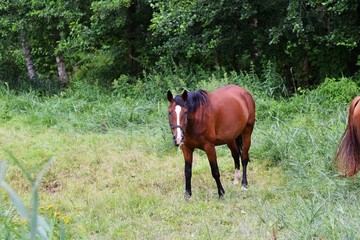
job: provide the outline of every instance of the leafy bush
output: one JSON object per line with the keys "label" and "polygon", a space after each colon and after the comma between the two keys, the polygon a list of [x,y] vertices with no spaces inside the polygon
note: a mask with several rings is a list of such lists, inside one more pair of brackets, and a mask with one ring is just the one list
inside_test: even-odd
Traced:
{"label": "leafy bush", "polygon": [[263,68],[262,78],[264,79],[264,80],[262,84],[263,92],[266,92],[268,96],[273,97],[285,97],[289,96],[289,93],[287,89],[285,84],[286,82],[281,75],[277,73],[276,69],[275,64],[270,61],[269,60]]}
{"label": "leafy bush", "polygon": [[339,79],[330,78],[326,78],[324,82],[313,92],[318,98],[324,106],[329,106],[329,104],[337,104],[350,103],[355,96],[357,95],[358,91],[358,87],[356,83],[352,79],[343,77]]}

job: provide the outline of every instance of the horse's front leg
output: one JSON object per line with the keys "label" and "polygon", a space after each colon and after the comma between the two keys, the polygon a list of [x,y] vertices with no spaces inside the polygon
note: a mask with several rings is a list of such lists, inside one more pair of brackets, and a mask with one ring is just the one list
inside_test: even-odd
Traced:
{"label": "horse's front leg", "polygon": [[222,186],[220,179],[220,174],[217,163],[217,159],[215,147],[214,145],[209,145],[204,148],[204,149],[206,153],[210,164],[212,175],[216,182],[218,190],[219,198],[222,197],[225,192]]}
{"label": "horse's front leg", "polygon": [[184,196],[186,200],[188,198],[192,195],[191,188],[191,184],[192,170],[193,152],[195,150],[187,147],[183,144],[182,146],[182,150],[185,162],[185,167],[184,171],[185,175],[185,192]]}

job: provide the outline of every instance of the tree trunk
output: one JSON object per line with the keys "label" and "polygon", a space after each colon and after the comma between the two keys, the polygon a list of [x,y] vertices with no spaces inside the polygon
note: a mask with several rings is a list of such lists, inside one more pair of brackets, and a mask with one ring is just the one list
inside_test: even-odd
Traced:
{"label": "tree trunk", "polygon": [[66,70],[64,59],[63,55],[62,54],[58,54],[56,57],[56,61],[58,73],[59,78],[62,85],[62,86],[66,88],[68,85],[69,81],[68,76]]}
{"label": "tree trunk", "polygon": [[[60,51],[55,51],[55,56],[57,69],[60,82],[62,86],[62,87],[67,88],[68,86],[69,80],[65,65],[64,57]],[[60,40],[60,36],[59,32],[55,26],[54,24],[52,28],[52,32],[53,48],[56,49],[57,47],[58,41]]]}
{"label": "tree trunk", "polygon": [[136,50],[135,43],[136,39],[135,34],[136,36],[137,19],[136,21],[137,16],[136,14],[138,6],[138,2],[137,0],[133,0],[127,11],[127,17],[129,20],[129,24],[127,28],[128,42],[128,47],[127,51],[128,57],[128,67],[130,74],[134,74],[138,73],[139,69],[139,63],[137,58],[136,57]]}
{"label": "tree trunk", "polygon": [[21,33],[21,39],[23,51],[25,61],[27,69],[28,75],[31,81],[33,81],[36,77],[36,72],[32,58],[32,57],[28,40],[26,37],[24,30],[22,30]]}

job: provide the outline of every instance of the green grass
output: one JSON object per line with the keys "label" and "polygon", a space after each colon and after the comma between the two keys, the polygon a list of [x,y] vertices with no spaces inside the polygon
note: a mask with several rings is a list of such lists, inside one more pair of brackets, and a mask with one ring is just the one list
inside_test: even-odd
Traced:
{"label": "green grass", "polygon": [[[246,199],[256,199],[256,191],[266,191],[269,199],[273,197],[268,188],[275,183],[271,177],[275,171],[267,169],[259,163],[249,168],[250,175],[249,180],[253,185],[248,192],[242,192],[240,187],[232,185],[233,169],[230,154],[220,149],[219,163],[223,173],[222,179],[228,195],[222,200],[217,200],[216,187],[211,175],[205,155],[198,153],[195,158],[193,186],[194,196],[188,203],[183,198],[183,161],[181,153],[175,149],[170,149],[163,152],[158,152],[152,147],[158,142],[149,142],[148,135],[140,136],[136,134],[117,132],[102,134],[91,133],[74,135],[60,134],[52,130],[45,130],[36,135],[34,140],[35,146],[25,144],[30,136],[24,135],[23,142],[17,142],[28,151],[19,151],[17,157],[28,160],[23,164],[34,167],[40,162],[36,159],[42,159],[52,155],[57,156],[56,164],[45,177],[40,196],[41,206],[53,205],[61,215],[68,216],[71,220],[66,228],[71,238],[78,239],[92,237],[97,239],[140,238],[189,237],[193,236],[201,238],[209,234],[215,237],[241,231],[245,227],[240,224],[241,219],[245,220],[247,216],[253,218],[253,210],[249,211],[257,201],[246,203]],[[8,174],[8,179],[18,191],[25,191],[24,187],[26,180],[16,171]],[[267,176],[256,178],[254,171],[267,172]],[[31,152],[30,148],[41,148],[40,145],[48,150]],[[247,234],[256,234],[256,228]],[[208,225],[209,230],[203,229],[204,224]],[[211,232],[214,228],[219,229],[215,232]],[[16,147],[7,146],[12,150]],[[281,172],[277,168],[275,172]]]}
{"label": "green grass", "polygon": [[[65,239],[273,239],[275,235],[279,239],[356,239],[360,234],[359,191],[360,181],[359,177],[348,179],[339,178],[332,159],[339,139],[345,128],[348,105],[358,87],[347,80],[335,81],[329,80],[318,89],[297,94],[290,98],[276,99],[262,93],[262,89],[257,85],[252,88],[257,104],[257,120],[250,152],[252,161],[248,168],[249,191],[242,190],[241,186],[233,185],[233,163],[229,150],[225,147],[218,147],[217,152],[221,178],[226,193],[224,199],[218,199],[216,185],[211,175],[209,165],[204,152],[195,151],[192,182],[193,196],[187,201],[183,198],[184,188],[183,160],[182,153],[172,146],[170,132],[167,123],[167,103],[158,97],[149,100],[102,93],[94,89],[72,90],[61,95],[41,98],[32,93],[18,95],[3,91],[0,95],[0,108],[5,114],[0,117],[0,141],[2,148],[11,151],[35,178],[44,162],[52,156],[56,157],[56,162],[42,180],[39,194],[40,213],[47,215],[55,224],[55,236],[59,236],[60,222],[65,222]],[[0,157],[11,162],[5,179],[25,201],[29,203],[30,183],[2,149]],[[7,194],[0,190],[0,230],[5,229],[5,221],[14,229],[26,229],[26,225],[12,208]],[[209,89],[233,82],[250,87],[249,79],[233,75],[218,77],[210,76],[208,81],[199,81],[198,85]],[[0,231],[0,239],[6,239],[5,235]],[[341,96],[335,95],[339,90],[344,91]]]}

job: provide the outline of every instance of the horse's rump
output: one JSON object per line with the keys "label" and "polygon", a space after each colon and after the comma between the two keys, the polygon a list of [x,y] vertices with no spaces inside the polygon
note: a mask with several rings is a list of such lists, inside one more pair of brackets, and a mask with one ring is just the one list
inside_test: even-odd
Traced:
{"label": "horse's rump", "polygon": [[209,94],[211,105],[212,112],[210,117],[214,118],[214,126],[216,137],[218,144],[223,144],[227,142],[236,139],[242,133],[246,126],[253,126],[255,121],[255,104],[253,99],[251,95],[244,89],[235,85],[230,85],[218,89],[210,93]]}

